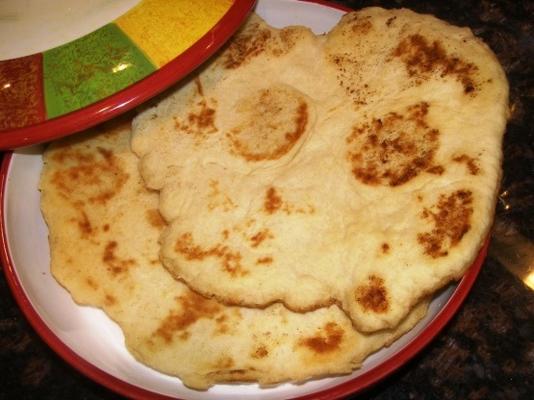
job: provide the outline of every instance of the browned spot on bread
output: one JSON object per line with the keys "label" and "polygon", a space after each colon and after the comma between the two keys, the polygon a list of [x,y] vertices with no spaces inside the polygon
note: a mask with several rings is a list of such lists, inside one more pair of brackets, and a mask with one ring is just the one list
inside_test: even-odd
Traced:
{"label": "browned spot on bread", "polygon": [[280,56],[287,53],[291,49],[295,46],[297,39],[299,28],[295,27],[288,27],[279,31],[278,36],[276,43],[273,47],[272,52],[274,56]]}
{"label": "browned spot on bread", "polygon": [[186,294],[176,298],[179,308],[170,312],[161,323],[157,330],[152,335],[163,339],[167,343],[171,342],[175,333],[181,334],[190,326],[199,320],[203,318],[211,319],[221,311],[221,306],[216,302],[199,295],[191,291]]}
{"label": "browned spot on bread", "polygon": [[478,69],[474,64],[467,62],[455,56],[448,55],[441,42],[435,40],[431,44],[428,39],[419,34],[415,34],[403,39],[398,45],[393,52],[393,56],[401,59],[404,63],[408,74],[416,79],[416,83],[420,83],[433,75],[437,74],[441,77],[452,76],[463,85],[464,91],[467,94],[475,91],[474,75]]}
{"label": "browned spot on bread", "polygon": [[228,333],[230,329],[228,325],[228,316],[224,314],[215,319],[216,324],[216,328],[214,332],[215,336],[216,335],[228,334]]}
{"label": "browned spot on bread", "polygon": [[216,131],[216,128],[214,124],[215,110],[212,108],[208,107],[206,101],[204,100],[199,102],[200,110],[198,113],[193,113],[189,114],[187,118],[191,128],[191,130],[196,129],[197,131],[212,132]]}
{"label": "browned spot on bread", "polygon": [[426,168],[426,172],[436,175],[441,175],[443,174],[445,170],[443,166],[439,165],[435,165],[437,166],[433,166],[427,169]]}
{"label": "browned spot on bread", "polygon": [[236,208],[237,206],[228,194],[222,191],[219,187],[219,182],[216,180],[210,179],[209,182],[210,191],[208,195],[209,202],[207,206],[208,210],[213,210],[217,208],[225,211],[229,211]]}
{"label": "browned spot on bread", "polygon": [[195,110],[190,112],[184,120],[175,117],[175,128],[183,133],[191,135],[196,135],[198,139],[203,139],[205,135],[217,132],[217,129],[215,125],[215,118],[216,112],[215,108],[209,106],[207,100],[203,98],[196,103]]}
{"label": "browned spot on bread", "polygon": [[438,130],[430,128],[426,121],[429,105],[425,101],[406,108],[408,109],[402,115],[392,112],[381,118],[375,118],[369,123],[354,127],[351,134],[347,138],[348,149],[347,157],[352,167],[352,171],[356,179],[368,185],[388,184],[390,186],[402,185],[417,176],[420,172],[432,167],[433,158],[439,146],[438,139],[439,134]]}
{"label": "browned spot on bread", "polygon": [[351,21],[350,28],[353,34],[364,35],[368,33],[372,29],[373,25],[368,16],[366,17],[360,18],[355,15],[355,18]]}
{"label": "browned spot on bread", "polygon": [[53,153],[51,157],[52,160],[60,164],[64,164],[67,162],[73,162],[81,164],[89,164],[94,162],[95,158],[93,154],[89,153],[84,153],[79,150],[62,149]]}
{"label": "browned spot on bread", "polygon": [[395,16],[393,16],[389,18],[386,21],[386,26],[390,27],[397,17]]}
{"label": "browned spot on bread", "polygon": [[284,87],[274,87],[263,89],[244,99],[236,106],[236,118],[241,124],[229,130],[226,135],[231,145],[231,151],[249,161],[255,162],[265,160],[276,160],[288,153],[295,145],[305,132],[309,119],[308,105],[302,96],[291,89]]}
{"label": "browned spot on bread", "polygon": [[156,228],[160,229],[166,226],[166,224],[160,213],[157,209],[151,209],[146,211],[146,216],[148,221],[150,225]]}
{"label": "browned spot on bread", "polygon": [[80,219],[77,220],[77,222],[82,238],[85,238],[93,234],[93,228],[85,211],[82,210],[80,213]]}
{"label": "browned spot on bread", "polygon": [[194,81],[197,91],[200,96],[204,96],[204,94],[202,84],[200,79],[197,75],[197,77],[195,77]]}
{"label": "browned spot on bread", "polygon": [[175,251],[183,255],[188,261],[201,261],[207,258],[212,257],[219,259],[222,270],[225,271],[234,277],[248,275],[248,271],[244,269],[241,263],[242,258],[241,253],[237,251],[233,251],[227,246],[221,244],[217,244],[209,248],[203,248],[193,242],[193,238],[191,233],[183,233],[175,243]]}
{"label": "browned spot on bread", "polygon": [[261,345],[252,350],[250,356],[255,359],[259,359],[267,357],[269,353],[267,349],[264,345]]}
{"label": "browned spot on bread", "polygon": [[259,28],[259,24],[252,24],[243,31],[234,36],[234,38],[224,52],[222,56],[222,62],[224,67],[228,69],[235,69],[248,62],[266,50],[268,43],[272,36],[272,34],[270,30],[266,28]]}
{"label": "browned spot on bread", "polygon": [[275,32],[264,27],[260,27],[260,23],[250,23],[243,28],[233,39],[222,54],[221,58],[223,67],[227,69],[235,69],[248,63],[256,57],[263,53],[270,56],[279,57],[289,52],[295,45],[302,30],[300,27],[288,27]]}
{"label": "browned spot on bread", "polygon": [[264,202],[264,209],[267,213],[272,214],[278,210],[279,210],[282,205],[282,199],[274,187],[270,187],[266,192],[266,194]]}
{"label": "browned spot on bread", "polygon": [[63,150],[54,154],[53,158],[61,161],[66,167],[55,171],[52,178],[52,182],[58,190],[59,194],[71,201],[76,198],[80,197],[87,198],[90,203],[97,203],[104,204],[118,193],[128,179],[128,174],[123,171],[118,160],[114,155],[112,151],[99,147],[97,150],[100,157],[96,157],[93,153],[85,153],[78,150]]}
{"label": "browned spot on bread", "polygon": [[304,338],[298,343],[316,353],[321,354],[330,353],[340,349],[344,334],[343,328],[334,322],[328,322],[315,336]]}
{"label": "browned spot on bread", "polygon": [[103,253],[102,260],[107,266],[107,270],[114,276],[125,273],[130,267],[135,265],[136,261],[133,259],[122,259],[116,256],[116,252],[118,245],[116,241],[109,241],[106,246]]}
{"label": "browned spot on bread", "polygon": [[434,228],[428,232],[417,234],[417,241],[423,246],[425,254],[435,258],[447,256],[450,248],[458,244],[471,227],[470,222],[471,216],[473,212],[472,201],[473,199],[472,192],[468,190],[458,190],[448,195],[441,194],[439,198],[438,202],[429,209],[425,208],[421,215],[423,219],[432,221]]}
{"label": "browned spot on bread", "polygon": [[106,294],[104,299],[105,305],[110,306],[112,306],[116,304],[117,302],[117,298],[112,295],[108,294]]}
{"label": "browned spot on bread", "polygon": [[255,248],[259,246],[264,240],[275,238],[272,234],[269,229],[263,229],[251,237],[250,236],[251,247]]}
{"label": "browned spot on bread", "polygon": [[[225,370],[229,369],[230,368],[235,365],[235,363],[232,357],[228,356],[221,356],[216,362],[214,366],[216,369]],[[243,370],[235,370],[231,371],[227,371],[230,373],[235,372],[233,373],[239,374],[243,372]]]}
{"label": "browned spot on bread", "polygon": [[381,247],[382,253],[387,254],[388,254],[390,250],[390,246],[389,244],[384,242],[385,243],[382,243]]}
{"label": "browned spot on bread", "polygon": [[256,261],[256,264],[271,264],[273,262],[273,258],[269,256],[265,257],[258,258]]}
{"label": "browned spot on bread", "polygon": [[466,166],[468,170],[471,175],[476,175],[479,173],[480,169],[479,167],[476,159],[465,154],[463,154],[453,158],[453,161],[460,163],[464,163]]}
{"label": "browned spot on bread", "polygon": [[108,224],[104,224],[102,228],[104,232],[108,232],[110,229],[110,225]]}
{"label": "browned spot on bread", "polygon": [[368,98],[373,96],[373,91],[369,88],[369,84],[365,83],[364,82],[360,69],[360,65],[361,61],[355,56],[348,53],[339,53],[328,56],[329,60],[334,66],[337,71],[336,75],[338,83],[344,90],[347,96],[351,98],[354,106],[359,107],[367,104]]}
{"label": "browned spot on bread", "polygon": [[382,278],[375,275],[370,275],[367,283],[358,287],[355,293],[355,298],[365,312],[384,313],[389,309],[389,303],[387,290],[384,284],[384,280]]}
{"label": "browned spot on bread", "polygon": [[89,287],[93,289],[93,290],[97,290],[99,286],[98,285],[91,277],[87,277],[85,281]]}

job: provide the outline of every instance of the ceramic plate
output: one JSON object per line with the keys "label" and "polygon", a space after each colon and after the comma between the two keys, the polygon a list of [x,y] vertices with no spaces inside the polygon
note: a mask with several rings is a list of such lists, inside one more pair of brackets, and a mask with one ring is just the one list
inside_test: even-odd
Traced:
{"label": "ceramic plate", "polygon": [[45,2],[38,0],[5,0],[0,2],[0,126],[0,149],[13,148],[58,138],[87,128],[133,108],[173,84],[201,63],[218,49],[240,25],[251,9],[256,0],[49,0]]}
{"label": "ceramic plate", "polygon": [[[70,364],[94,380],[128,397],[138,398],[238,399],[261,399],[300,398],[327,399],[339,397],[360,391],[384,377],[405,363],[427,344],[444,326],[458,309],[476,279],[487,250],[487,243],[470,269],[460,282],[445,289],[433,299],[427,316],[409,332],[391,345],[368,358],[360,369],[349,375],[310,381],[302,385],[284,384],[271,388],[260,388],[254,384],[217,385],[207,391],[194,391],[183,386],[179,379],[161,374],[137,362],[126,350],[120,328],[98,309],[76,305],[68,294],[52,277],[49,270],[49,255],[46,226],[40,213],[38,183],[42,162],[42,146],[33,146],[5,156],[0,174],[1,218],[1,250],[7,279],[18,303],[33,326],[48,344]],[[322,2],[300,2],[292,0],[265,0],[258,3],[256,11],[270,23],[278,27],[290,24],[301,24],[309,26],[317,33],[325,32],[336,23],[344,11]]]}

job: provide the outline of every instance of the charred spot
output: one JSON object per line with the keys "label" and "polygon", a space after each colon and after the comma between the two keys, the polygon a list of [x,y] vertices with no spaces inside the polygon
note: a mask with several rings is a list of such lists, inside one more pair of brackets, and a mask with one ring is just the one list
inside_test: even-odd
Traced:
{"label": "charred spot", "polygon": [[395,16],[393,16],[389,18],[386,21],[386,26],[390,27],[397,17]]}
{"label": "charred spot", "polygon": [[239,125],[229,130],[226,135],[229,140],[232,152],[248,161],[254,162],[279,159],[290,151],[304,134],[308,125],[309,115],[308,104],[299,93],[285,87],[274,87],[265,89],[241,100],[236,107],[237,120],[244,121]]}
{"label": "charred spot", "polygon": [[340,349],[344,334],[344,329],[334,322],[329,322],[314,336],[302,339],[300,342],[301,345],[306,347],[315,353],[320,354],[325,354],[333,352]]}
{"label": "charred spot", "polygon": [[385,313],[389,308],[389,303],[387,290],[384,284],[384,280],[376,275],[372,275],[368,277],[368,282],[364,285],[360,286],[356,289],[355,296],[356,301],[360,304],[364,311],[368,311],[376,313]]}
{"label": "charred spot", "polygon": [[294,29],[296,28],[288,27],[279,31],[279,37],[281,45],[279,47],[276,51],[277,55],[281,55],[285,53],[290,49],[294,47],[296,43],[296,37],[295,33],[298,32]]}
{"label": "charred spot", "polygon": [[189,261],[201,261],[211,257],[219,260],[221,268],[233,277],[248,275],[248,271],[244,269],[241,263],[242,257],[241,253],[237,251],[233,251],[227,246],[220,244],[207,248],[203,248],[193,242],[193,238],[191,233],[183,233],[175,243],[175,251],[181,254]]}
{"label": "charred spot", "polygon": [[209,210],[213,210],[217,208],[221,209],[224,211],[229,211],[236,208],[237,206],[233,201],[228,194],[220,190],[219,186],[219,182],[216,180],[210,179],[209,183],[210,191],[208,195],[209,201],[207,207]]}
{"label": "charred spot", "polygon": [[279,210],[281,208],[282,204],[282,199],[274,187],[271,187],[267,190],[264,202],[264,209],[267,213],[272,214]]}
{"label": "charred spot", "polygon": [[475,65],[448,54],[441,43],[437,40],[430,43],[428,39],[423,36],[418,34],[414,34],[402,40],[393,52],[393,56],[401,59],[404,63],[409,76],[417,78],[419,82],[435,74],[439,74],[440,77],[452,76],[461,83],[466,94],[474,92],[476,88],[474,81],[474,76],[478,69]]}
{"label": "charred spot", "polygon": [[260,231],[254,235],[250,238],[251,246],[251,247],[255,248],[259,246],[264,240],[275,238],[272,234],[269,229],[265,229],[261,231]]}
{"label": "charred spot", "polygon": [[468,190],[458,190],[448,195],[441,194],[437,203],[430,208],[425,208],[420,216],[424,219],[429,220],[433,223],[433,228],[429,232],[419,233],[417,239],[424,249],[424,253],[434,258],[447,256],[449,249],[457,245],[470,229],[470,221],[473,211],[472,203],[473,199],[472,192]]}
{"label": "charred spot", "polygon": [[443,166],[437,165],[435,166],[433,166],[427,169],[426,172],[436,175],[441,175],[443,174],[445,170]]}
{"label": "charred spot", "polygon": [[160,213],[157,209],[151,209],[146,211],[146,217],[150,225],[156,228],[160,229],[166,226],[166,224]]}
{"label": "charred spot", "polygon": [[212,318],[222,310],[220,306],[217,302],[205,298],[191,291],[184,295],[180,296],[176,298],[179,308],[170,312],[161,323],[157,330],[151,335],[162,338],[166,343],[171,343],[175,333],[183,334],[185,330],[199,320],[204,318],[208,319]]}
{"label": "charred spot", "polygon": [[110,306],[112,306],[116,304],[117,302],[117,298],[112,295],[108,294],[106,294],[104,299],[105,305]]}
{"label": "charred spot", "polygon": [[116,251],[119,244],[115,241],[109,241],[106,246],[103,253],[102,260],[107,267],[108,272],[115,276],[125,273],[128,269],[136,264],[135,259],[122,259],[116,256]]}
{"label": "charred spot", "polygon": [[434,172],[438,172],[440,167],[433,167],[432,162],[439,145],[439,131],[428,126],[426,121],[429,105],[425,101],[407,108],[403,115],[392,112],[380,118],[375,118],[370,122],[359,126],[355,126],[346,140],[349,148],[347,158],[352,167],[353,174],[356,179],[368,185],[380,185],[399,186],[416,177],[420,172],[434,168]]}
{"label": "charred spot", "polygon": [[91,277],[87,277],[85,281],[90,288],[94,290],[97,290],[99,286],[98,286],[97,282],[94,281]]}
{"label": "charred spot", "polygon": [[334,64],[334,66],[337,71],[337,80],[339,85],[345,92],[348,97],[352,99],[352,104],[357,107],[367,105],[368,100],[373,97],[374,91],[370,89],[368,84],[364,83],[360,69],[360,62],[356,56],[346,53],[342,53],[340,54],[333,54],[328,56],[329,61]]}
{"label": "charred spot", "polygon": [[216,109],[208,105],[207,100],[203,98],[196,103],[196,109],[188,114],[186,118],[182,120],[175,118],[175,128],[184,133],[190,135],[195,135],[198,139],[202,139],[205,135],[217,132],[215,124]]}
{"label": "charred spot", "polygon": [[102,226],[102,230],[105,232],[108,232],[110,230],[110,226],[109,224],[105,224]]}
{"label": "charred spot", "polygon": [[[221,356],[216,362],[214,366],[217,369],[221,370],[225,370],[229,369],[235,365],[235,363],[232,357],[228,356]],[[236,370],[238,369],[232,371],[228,371],[231,373],[233,372],[237,374],[241,374],[245,371],[241,370]]]}
{"label": "charred spot", "polygon": [[85,238],[93,234],[94,230],[90,221],[85,211],[82,210],[80,213],[80,219],[77,220],[78,227],[82,238]]}
{"label": "charred spot", "polygon": [[262,345],[261,345],[257,347],[251,352],[250,356],[255,359],[259,359],[267,357],[269,353],[266,347]]}
{"label": "charred spot", "polygon": [[94,162],[95,158],[93,154],[89,153],[84,153],[78,150],[63,149],[52,154],[51,159],[60,164],[64,164],[68,162],[74,162],[80,164],[89,164]]}
{"label": "charred spot", "polygon": [[267,257],[261,257],[256,260],[256,264],[262,265],[261,264],[265,265],[266,264],[271,264],[273,262],[273,258],[269,256],[265,256]]}
{"label": "charred spot", "polygon": [[112,150],[106,149],[102,147],[98,146],[100,147],[97,147],[97,150],[101,156],[105,159],[107,163],[112,163],[114,159],[114,155]]}
{"label": "charred spot", "polygon": [[226,69],[235,69],[248,62],[265,51],[272,36],[271,31],[265,28],[260,30],[258,24],[252,24],[250,28],[236,35],[225,50],[222,57],[223,65]]}
{"label": "charred spot", "polygon": [[369,33],[373,26],[372,22],[369,19],[369,17],[365,17],[363,18],[359,18],[355,19],[353,23],[351,23],[350,28],[352,32],[352,33],[362,35]]}
{"label": "charred spot", "polygon": [[79,196],[87,198],[90,203],[97,203],[104,204],[118,193],[124,185],[130,176],[123,171],[118,160],[115,156],[112,151],[98,146],[97,151],[99,157],[92,153],[85,153],[77,150],[71,151],[65,150],[57,153],[53,156],[67,167],[57,170],[52,177],[52,182],[58,190],[59,194],[68,199]]}
{"label": "charred spot", "polygon": [[381,249],[382,253],[387,254],[390,252],[390,246],[389,244],[384,242],[383,244],[382,242]]}
{"label": "charred spot", "polygon": [[200,79],[197,75],[197,77],[195,77],[194,81],[197,91],[197,92],[200,96],[204,96],[203,87]]}
{"label": "charred spot", "polygon": [[476,159],[465,154],[463,154],[453,158],[453,161],[465,164],[468,170],[471,175],[478,175],[478,174],[480,170]]}
{"label": "charred spot", "polygon": [[226,334],[229,332],[229,328],[227,323],[228,317],[224,314],[220,316],[216,318],[215,317],[216,327],[215,334]]}
{"label": "charred spot", "polygon": [[192,113],[188,115],[188,123],[199,131],[208,131],[212,132],[216,131],[216,127],[214,125],[215,109],[208,107],[205,101],[201,101],[199,104],[201,110],[197,113]]}

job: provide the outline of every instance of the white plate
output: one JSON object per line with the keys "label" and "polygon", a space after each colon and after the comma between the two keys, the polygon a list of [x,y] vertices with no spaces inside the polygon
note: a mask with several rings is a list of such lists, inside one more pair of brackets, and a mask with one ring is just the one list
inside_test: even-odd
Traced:
{"label": "white plate", "polygon": [[[485,254],[484,250],[462,281],[440,293],[432,302],[427,316],[414,328],[388,348],[378,352],[367,359],[362,368],[349,375],[312,381],[301,385],[285,384],[276,387],[263,389],[254,384],[217,385],[207,391],[194,391],[183,386],[179,379],[161,374],[137,362],[126,350],[121,329],[99,309],[75,305],[68,292],[52,278],[49,269],[48,231],[40,213],[38,184],[42,163],[42,147],[37,146],[17,151],[5,157],[0,175],[2,201],[2,253],[7,279],[20,306],[34,327],[49,345],[72,365],[93,379],[114,390],[130,397],[145,398],[166,396],[193,399],[275,399],[308,396],[315,398],[332,398],[358,391],[384,377],[411,358],[436,335],[457,310],[476,278]],[[317,33],[323,33],[336,24],[344,11],[327,5],[289,0],[265,0],[258,3],[256,11],[271,24],[279,27],[291,24],[302,24],[310,27]]]}

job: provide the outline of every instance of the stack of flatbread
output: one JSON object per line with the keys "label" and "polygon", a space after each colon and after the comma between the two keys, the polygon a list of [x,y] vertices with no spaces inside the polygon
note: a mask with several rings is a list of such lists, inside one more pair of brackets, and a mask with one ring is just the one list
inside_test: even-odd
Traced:
{"label": "stack of flatbread", "polygon": [[317,36],[305,27],[272,28],[253,14],[234,38],[203,68],[129,121],[115,121],[94,131],[53,143],[47,150],[41,179],[42,211],[50,231],[51,272],[79,304],[101,307],[123,330],[127,348],[140,361],[164,373],[178,376],[187,386],[202,389],[219,382],[248,381],[270,384],[352,372],[370,354],[388,345],[411,328],[425,315],[429,298],[448,283],[460,278],[472,263],[490,229],[500,175],[501,143],[506,121],[508,88],[505,76],[493,53],[467,29],[454,27],[431,16],[400,10],[366,9],[345,15],[328,34]]}

